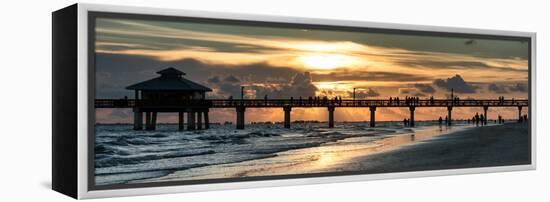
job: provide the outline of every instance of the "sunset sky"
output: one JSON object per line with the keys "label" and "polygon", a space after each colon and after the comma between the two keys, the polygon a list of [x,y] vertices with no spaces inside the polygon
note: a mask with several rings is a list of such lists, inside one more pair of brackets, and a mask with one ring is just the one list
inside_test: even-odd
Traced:
{"label": "sunset sky", "polygon": [[[213,92],[207,94],[208,98],[240,97],[240,86],[246,86],[247,98],[262,98],[266,95],[270,98],[296,98],[317,95],[321,96],[351,98],[352,88],[356,88],[356,98],[381,98],[413,96],[443,98],[448,97],[451,88],[460,98],[495,98],[499,96],[522,98],[528,97],[528,42],[521,41],[409,35],[269,27],[177,22],[97,18],[96,31],[96,98],[112,98],[133,97],[133,91],[125,90],[126,86],[156,77],[156,71],[169,67],[174,67],[186,73],[186,78],[212,88]],[[97,109],[96,122],[107,123],[131,122],[131,109]],[[283,116],[282,109],[251,109],[246,112],[246,121],[281,121]],[[326,120],[327,114],[326,109],[292,109],[292,120]],[[360,121],[369,119],[368,109],[339,109],[335,113],[337,121]],[[408,109],[377,109],[377,120],[401,120],[408,116]],[[418,120],[430,120],[445,115],[446,109],[424,108],[415,111]],[[234,121],[234,109],[211,110],[213,122]],[[495,118],[498,113],[508,118],[517,117],[517,109],[495,109],[489,110],[489,118]],[[455,118],[465,118],[483,110],[475,108],[465,108],[452,111]],[[160,116],[159,122],[176,122],[173,113]]]}

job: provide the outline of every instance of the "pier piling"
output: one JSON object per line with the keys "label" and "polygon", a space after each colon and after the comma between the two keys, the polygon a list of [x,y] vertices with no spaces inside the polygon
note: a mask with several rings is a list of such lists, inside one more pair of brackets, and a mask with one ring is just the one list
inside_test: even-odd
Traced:
{"label": "pier piling", "polygon": [[488,125],[487,124],[488,117],[487,116],[488,106],[483,106],[484,114],[484,120],[483,121],[484,125]]}
{"label": "pier piling", "polygon": [[157,112],[152,112],[151,123],[151,130],[155,130],[156,128],[157,116]]}
{"label": "pier piling", "polygon": [[204,113],[205,125],[205,129],[209,129],[209,114],[208,110],[203,112]]}
{"label": "pier piling", "polygon": [[290,128],[290,124],[291,118],[290,120],[291,107],[287,106],[285,106],[284,108],[283,106],[284,114],[284,128]]}
{"label": "pier piling", "polygon": [[375,114],[376,108],[375,106],[371,106],[369,107],[370,113],[370,127],[375,127]]}
{"label": "pier piling", "polygon": [[410,111],[410,115],[409,124],[410,127],[414,127],[415,126],[415,122],[414,117],[415,106],[411,106],[409,107]]}
{"label": "pier piling", "polygon": [[186,114],[188,114],[187,119],[187,130],[194,130],[196,129],[195,124],[196,124],[195,119],[195,113],[194,111],[190,111]]}
{"label": "pier piling", "polygon": [[184,112],[178,112],[178,130],[180,131],[184,130]]}
{"label": "pier piling", "polygon": [[519,122],[522,118],[522,106],[518,106],[518,120]]}
{"label": "pier piling", "polygon": [[151,122],[152,118],[151,120],[151,114],[153,113],[149,112],[145,112],[146,116],[146,124],[145,126],[146,130],[152,130],[151,125],[152,125]]}
{"label": "pier piling", "polygon": [[200,112],[197,112],[197,128],[198,130],[202,130],[202,112],[198,111]]}
{"label": "pier piling", "polygon": [[236,107],[237,121],[236,125],[236,129],[244,129],[245,121],[245,107],[239,106],[241,107]]}
{"label": "pier piling", "polygon": [[138,111],[134,111],[134,125],[133,129],[136,130],[142,130],[143,128],[143,117],[142,112]]}
{"label": "pier piling", "polygon": [[452,113],[452,108],[453,108],[452,106],[449,106],[447,107],[448,111],[448,120],[447,125],[450,126],[452,125],[452,115],[451,117]]}
{"label": "pier piling", "polygon": [[327,115],[329,115],[328,118],[328,123],[329,121],[328,126],[330,128],[334,128],[334,113],[335,107],[333,106],[329,106],[328,109],[329,114]]}

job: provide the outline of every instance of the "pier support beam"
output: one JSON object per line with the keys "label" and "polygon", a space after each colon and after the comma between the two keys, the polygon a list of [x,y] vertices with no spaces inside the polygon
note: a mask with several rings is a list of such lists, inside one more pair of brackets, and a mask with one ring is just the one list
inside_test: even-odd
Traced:
{"label": "pier support beam", "polygon": [[144,118],[146,119],[145,122],[146,122],[145,127],[146,130],[152,130],[151,124],[152,126],[151,122],[152,118],[151,120],[151,114],[153,113],[149,112],[145,112],[146,117]]}
{"label": "pier support beam", "polygon": [[184,112],[178,112],[178,130],[180,131],[184,130]]}
{"label": "pier support beam", "polygon": [[197,128],[198,130],[202,130],[202,113],[204,112],[199,112],[201,111],[197,112]]}
{"label": "pier support beam", "polygon": [[409,126],[411,127],[415,127],[415,123],[414,116],[415,106],[410,106],[409,109],[410,109],[410,113]]}
{"label": "pier support beam", "polygon": [[289,106],[285,106],[284,108],[283,106],[284,114],[284,128],[290,128],[290,124],[291,118],[290,119],[291,107]]}
{"label": "pier support beam", "polygon": [[157,112],[152,112],[151,123],[151,130],[155,130],[156,128],[157,116]]}
{"label": "pier support beam", "polygon": [[522,106],[518,106],[518,123],[521,119],[522,121]]}
{"label": "pier support beam", "polygon": [[450,126],[452,125],[452,108],[454,107],[450,106],[449,106],[447,107],[448,111],[448,120],[447,125]]}
{"label": "pier support beam", "polygon": [[376,108],[375,106],[371,106],[369,107],[370,113],[370,127],[375,127],[375,114]]}
{"label": "pier support beam", "polygon": [[245,123],[245,107],[237,107],[236,109],[237,121],[236,125],[236,129],[244,129]]}
{"label": "pier support beam", "polygon": [[203,112],[204,114],[205,125],[205,129],[209,129],[209,112],[208,110]]}
{"label": "pier support beam", "polygon": [[328,127],[330,128],[334,128],[334,113],[335,107],[333,106],[329,106],[328,109]]}
{"label": "pier support beam", "polygon": [[142,112],[141,112],[137,110],[135,110],[134,113],[134,125],[133,129],[136,130],[142,130],[143,128],[143,117]]}
{"label": "pier support beam", "polygon": [[489,107],[487,106],[483,106],[484,114],[484,120],[483,121],[484,125],[487,125],[487,119],[488,121],[487,112]]}
{"label": "pier support beam", "polygon": [[193,111],[188,111],[187,114],[188,115],[187,118],[187,130],[195,130],[196,128],[195,123],[196,125],[195,118],[195,112]]}

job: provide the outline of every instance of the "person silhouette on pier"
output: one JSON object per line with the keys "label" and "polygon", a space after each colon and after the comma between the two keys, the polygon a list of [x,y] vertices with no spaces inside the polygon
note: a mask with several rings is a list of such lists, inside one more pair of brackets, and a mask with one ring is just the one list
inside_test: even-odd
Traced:
{"label": "person silhouette on pier", "polygon": [[476,113],[474,117],[475,117],[475,121],[477,127],[478,126],[480,121],[480,117],[478,113]]}
{"label": "person silhouette on pier", "polygon": [[404,117],[403,123],[403,127],[407,127],[408,125],[408,120],[405,118]]}
{"label": "person silhouette on pier", "polygon": [[448,119],[448,115],[447,117],[446,115],[445,120],[446,125],[448,125],[449,120]]}
{"label": "person silhouette on pier", "polygon": [[440,116],[438,120],[439,125],[441,126],[443,121],[442,117]]}

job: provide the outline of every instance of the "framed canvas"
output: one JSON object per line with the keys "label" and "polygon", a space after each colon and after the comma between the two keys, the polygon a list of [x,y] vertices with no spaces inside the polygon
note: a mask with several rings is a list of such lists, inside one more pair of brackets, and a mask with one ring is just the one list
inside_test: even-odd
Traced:
{"label": "framed canvas", "polygon": [[523,170],[535,169],[535,33],[301,18],[87,4],[76,4],[53,13],[53,189],[75,198],[91,198],[289,185]]}

